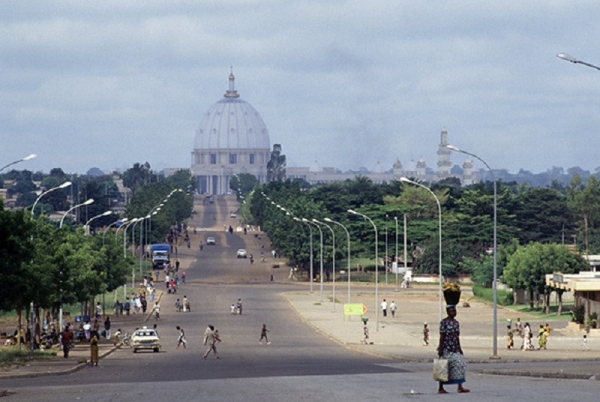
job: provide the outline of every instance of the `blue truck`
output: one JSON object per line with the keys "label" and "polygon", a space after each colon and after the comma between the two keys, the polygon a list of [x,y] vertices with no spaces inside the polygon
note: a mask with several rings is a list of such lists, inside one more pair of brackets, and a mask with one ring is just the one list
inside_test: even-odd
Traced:
{"label": "blue truck", "polygon": [[148,246],[148,251],[151,256],[153,265],[153,269],[160,269],[164,268],[164,266],[170,262],[170,252],[171,248],[169,244],[164,243],[162,244],[152,244]]}

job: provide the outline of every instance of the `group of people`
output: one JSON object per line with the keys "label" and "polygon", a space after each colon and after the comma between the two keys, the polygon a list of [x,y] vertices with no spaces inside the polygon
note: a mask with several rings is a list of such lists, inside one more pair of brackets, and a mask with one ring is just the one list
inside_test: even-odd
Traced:
{"label": "group of people", "polygon": [[238,298],[237,302],[235,304],[231,304],[230,311],[231,314],[236,315],[241,315],[242,313],[242,303],[241,298]]}
{"label": "group of people", "polygon": [[[535,350],[534,342],[533,340],[534,334],[529,323],[528,322],[522,323],[519,317],[515,324],[515,328],[513,329],[510,319],[507,324],[507,349],[512,349],[514,346],[514,340],[515,336],[521,337],[521,344],[520,349],[524,351],[530,351]],[[547,322],[545,325],[541,324],[537,332],[538,344],[538,350],[545,349],[547,348],[547,342],[551,332],[551,327]]]}
{"label": "group of people", "polygon": [[189,300],[185,294],[182,300],[178,298],[177,298],[174,304],[175,308],[177,312],[190,312],[191,310],[190,304]]}
{"label": "group of people", "polygon": [[383,317],[387,317],[388,309],[389,308],[392,317],[395,317],[396,309],[397,311],[397,306],[395,302],[393,301],[388,305],[388,304],[385,298],[381,303],[380,307],[382,311]]}

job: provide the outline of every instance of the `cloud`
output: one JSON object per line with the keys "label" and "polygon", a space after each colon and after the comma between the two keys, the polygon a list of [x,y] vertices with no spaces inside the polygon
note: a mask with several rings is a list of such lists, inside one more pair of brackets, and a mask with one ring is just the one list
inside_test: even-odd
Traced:
{"label": "cloud", "polygon": [[[88,2],[27,0],[0,6],[0,136],[15,139],[0,150],[0,160],[11,160],[35,151],[41,156],[28,163],[28,168],[49,171],[53,166],[80,173],[95,165],[106,171],[147,161],[155,168],[188,167],[196,129],[202,115],[226,91],[229,66],[233,66],[239,93],[261,113],[274,142],[281,143],[290,166],[309,166],[316,158],[321,165],[347,169],[380,164],[389,168],[398,156],[403,163],[422,157],[435,169],[440,130],[448,128],[450,142],[481,155],[493,167],[543,171],[553,166],[595,168],[598,164],[593,145],[598,126],[596,102],[600,88],[600,76],[594,70],[557,59],[554,54],[565,51],[590,62],[600,62],[589,46],[589,39],[598,36],[600,29],[595,22],[600,16],[595,1],[508,1],[495,3],[468,1],[262,1]],[[453,155],[453,163],[462,164],[461,157]]]}

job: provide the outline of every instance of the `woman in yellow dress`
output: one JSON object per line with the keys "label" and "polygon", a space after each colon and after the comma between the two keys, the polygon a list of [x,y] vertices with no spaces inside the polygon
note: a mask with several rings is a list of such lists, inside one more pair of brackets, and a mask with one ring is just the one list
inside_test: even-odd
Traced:
{"label": "woman in yellow dress", "polygon": [[90,361],[92,366],[96,365],[97,366],[98,366],[99,356],[99,348],[98,344],[99,340],[99,336],[97,332],[95,331],[94,331],[91,338],[90,342],[91,352],[91,357]]}

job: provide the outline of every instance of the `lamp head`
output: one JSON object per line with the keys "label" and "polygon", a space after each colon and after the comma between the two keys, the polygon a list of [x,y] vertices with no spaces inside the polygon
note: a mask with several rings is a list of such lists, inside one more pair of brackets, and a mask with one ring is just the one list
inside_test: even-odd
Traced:
{"label": "lamp head", "polygon": [[71,186],[72,183],[70,181],[66,181],[68,182],[65,182],[58,187],[61,188],[65,188],[69,186]]}
{"label": "lamp head", "polygon": [[405,177],[400,177],[400,179],[398,179],[402,182],[408,183],[412,183],[412,181]]}
{"label": "lamp head", "polygon": [[577,62],[577,59],[570,55],[565,53],[560,53],[556,56],[562,59],[570,62],[575,63]]}
{"label": "lamp head", "polygon": [[449,144],[448,143],[445,147],[449,149],[455,151],[459,151],[460,153],[460,149],[457,147]]}
{"label": "lamp head", "polygon": [[348,209],[347,212],[353,214],[357,214],[356,211],[352,210],[353,209]]}
{"label": "lamp head", "polygon": [[93,203],[94,201],[95,200],[91,198],[87,200],[81,205],[89,205]]}
{"label": "lamp head", "polygon": [[329,218],[327,217],[323,219],[327,222],[329,222],[333,223],[333,221]]}
{"label": "lamp head", "polygon": [[111,210],[107,211],[106,211],[101,215],[103,216],[107,216],[112,214],[114,212]]}
{"label": "lamp head", "polygon": [[27,156],[22,159],[22,161],[27,161],[33,159],[37,157],[37,154],[31,154]]}

